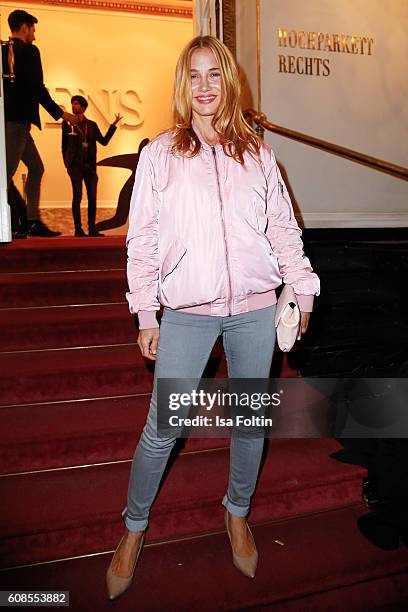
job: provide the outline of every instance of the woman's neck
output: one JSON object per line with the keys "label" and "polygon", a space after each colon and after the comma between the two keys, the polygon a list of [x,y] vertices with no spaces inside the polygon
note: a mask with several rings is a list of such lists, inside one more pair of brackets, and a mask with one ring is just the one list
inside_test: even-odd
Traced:
{"label": "woman's neck", "polygon": [[194,122],[200,131],[202,136],[206,142],[210,145],[214,145],[219,142],[219,138],[217,133],[214,129],[211,122],[212,120],[212,116],[206,116],[196,115],[194,112],[193,117]]}

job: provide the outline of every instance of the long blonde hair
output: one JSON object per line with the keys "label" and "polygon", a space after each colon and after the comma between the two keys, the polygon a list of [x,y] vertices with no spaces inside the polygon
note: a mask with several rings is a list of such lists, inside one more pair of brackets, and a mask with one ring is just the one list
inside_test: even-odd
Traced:
{"label": "long blonde hair", "polygon": [[201,142],[192,128],[191,56],[196,49],[207,48],[211,49],[218,62],[221,76],[221,102],[212,120],[212,127],[216,132],[223,147],[224,153],[242,164],[244,163],[244,153],[248,151],[258,157],[261,145],[261,141],[245,120],[243,116],[240,100],[241,89],[237,65],[229,49],[218,39],[209,35],[196,37],[187,44],[182,51],[177,62],[174,85],[172,106],[173,120],[173,129],[172,149],[174,153],[193,157],[198,154],[201,148]]}

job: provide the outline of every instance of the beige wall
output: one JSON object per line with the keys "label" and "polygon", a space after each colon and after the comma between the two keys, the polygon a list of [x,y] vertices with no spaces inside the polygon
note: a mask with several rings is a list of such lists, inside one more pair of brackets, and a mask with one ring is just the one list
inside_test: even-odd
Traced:
{"label": "beige wall", "polygon": [[257,109],[257,52],[256,29],[256,0],[236,0],[236,42],[237,58],[240,65],[242,76],[243,93],[242,100],[244,108],[252,108]]}
{"label": "beige wall", "polygon": [[[136,152],[139,142],[146,137],[151,138],[169,125],[172,84],[176,59],[183,45],[193,36],[193,20],[140,15],[127,13],[58,8],[24,3],[24,9],[38,17],[36,43],[41,51],[46,84],[56,101],[69,109],[71,95],[82,91],[93,98],[87,113],[90,118],[96,120],[102,131],[106,130],[117,111],[124,115],[124,121],[107,147],[98,146],[98,159],[120,154]],[[70,183],[61,159],[61,130],[46,112],[42,111],[43,130],[39,132],[35,126],[32,132],[47,170],[43,181],[41,206],[70,206]],[[110,206],[116,204],[118,193],[130,172],[124,170],[101,167],[99,171],[99,206]],[[8,36],[7,15],[20,5],[13,3],[1,3],[1,38]],[[17,173],[21,176],[25,169],[22,165]]]}
{"label": "beige wall", "polygon": [[[408,166],[408,88],[407,71],[408,41],[406,34],[408,23],[408,3],[404,0],[310,0],[261,0],[262,109],[272,122],[342,145],[403,166]],[[301,216],[307,227],[339,226],[408,226],[408,183],[401,180],[267,132],[266,139],[273,147],[279,161],[285,170]],[[364,43],[364,54],[330,52],[322,46],[322,50],[279,47],[277,29],[346,34],[374,38],[370,56]],[[246,71],[253,88],[255,82],[252,49],[256,48],[254,22],[255,3],[251,0],[238,0],[238,15],[247,11],[252,3],[252,21],[246,16],[250,25],[238,48],[238,60]],[[316,64],[313,75],[279,72],[279,55],[293,56],[291,70],[298,57],[328,59],[330,74],[320,66],[320,76],[316,76]],[[256,90],[252,95],[256,104]]]}

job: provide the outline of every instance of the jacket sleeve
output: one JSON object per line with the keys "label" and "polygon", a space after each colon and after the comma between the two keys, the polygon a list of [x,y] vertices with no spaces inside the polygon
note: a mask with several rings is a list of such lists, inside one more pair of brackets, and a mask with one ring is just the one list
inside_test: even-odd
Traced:
{"label": "jacket sleeve", "polygon": [[108,144],[111,139],[117,128],[115,125],[111,124],[108,130],[105,135],[106,136],[103,136],[97,124],[95,122],[95,134],[97,142],[105,146]]}
{"label": "jacket sleeve", "polygon": [[64,161],[65,163],[65,159],[68,145],[68,135],[70,128],[69,129],[69,124],[64,120],[61,125],[62,125],[62,153]]}
{"label": "jacket sleeve", "polygon": [[26,72],[25,77],[35,100],[44,107],[47,112],[56,120],[60,119],[63,115],[63,111],[59,105],[53,100],[43,82],[43,73],[41,59],[39,49],[34,45],[28,45],[26,52],[30,55],[24,63],[25,71]]}
{"label": "jacket sleeve", "polygon": [[280,270],[284,283],[292,285],[298,300],[299,306],[302,311],[311,311],[313,307],[313,297],[320,294],[320,282],[318,276],[314,273],[310,262],[304,253],[301,232],[296,220],[288,191],[282,177],[272,150],[268,147],[266,170],[267,174],[267,212],[268,222],[266,234],[277,257]]}
{"label": "jacket sleeve", "polygon": [[157,189],[152,161],[149,156],[149,147],[145,147],[141,152],[136,172],[130,207],[129,226],[126,243],[128,256],[127,263],[127,274],[129,290],[126,294],[131,314],[139,314],[139,328],[158,327],[155,317],[155,311],[159,310],[160,306],[158,299],[159,259],[158,252],[158,229],[159,197]]}

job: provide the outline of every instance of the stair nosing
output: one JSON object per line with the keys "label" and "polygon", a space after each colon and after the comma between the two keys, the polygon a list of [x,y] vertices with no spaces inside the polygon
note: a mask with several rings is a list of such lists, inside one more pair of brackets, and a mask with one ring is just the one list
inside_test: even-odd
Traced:
{"label": "stair nosing", "polygon": [[85,268],[63,269],[59,269],[24,272],[0,272],[0,277],[19,276],[23,276],[27,275],[32,276],[38,276],[54,274],[81,273],[108,272],[116,271],[121,272],[126,272],[125,266],[120,268]]}
{"label": "stair nosing", "polygon": [[[47,468],[29,471],[18,472],[5,474],[0,474],[0,480],[6,478],[12,478],[22,476],[26,476],[34,474],[47,474],[61,472],[66,472],[80,469],[99,468],[127,463],[131,463],[133,458],[118,460],[70,466],[65,466],[54,468]],[[219,453],[229,451],[229,447],[227,446],[204,449],[181,451],[179,456],[187,456],[198,455],[216,452]],[[329,477],[326,483],[331,484],[338,481],[347,482],[356,478],[355,473],[347,474],[343,472],[340,478],[336,475],[335,478]],[[302,489],[312,488],[314,485],[302,483],[296,480],[296,486],[301,486]],[[365,471],[365,468],[355,465],[355,471]]]}
{"label": "stair nosing", "polygon": [[44,305],[21,306],[11,307],[0,307],[0,312],[29,310],[63,308],[72,308],[102,306],[109,306],[113,305],[126,304],[126,300],[121,301],[109,302],[82,303],[68,304]]}
{"label": "stair nosing", "polygon": [[0,410],[3,409],[10,408],[12,409],[20,407],[37,406],[60,404],[65,404],[89,401],[94,401],[114,399],[132,398],[151,395],[151,392],[142,392],[138,393],[119,395],[101,396],[85,398],[77,398],[58,400],[53,400],[37,402],[24,403],[14,404],[0,405]]}
{"label": "stair nosing", "polygon": [[127,343],[103,344],[94,345],[64,346],[60,347],[46,348],[35,349],[37,348],[7,351],[0,351],[0,356],[5,355],[17,355],[27,353],[34,353],[55,352],[87,349],[100,348],[124,347],[131,346],[138,346],[136,342],[131,342]]}
{"label": "stair nosing", "polygon": [[[283,519],[274,519],[258,522],[253,526],[258,527],[269,525],[285,524],[300,519],[326,514],[360,506],[364,508],[365,504],[360,502],[342,505],[335,508],[329,508],[312,512],[289,516]],[[113,554],[115,549],[96,552],[44,561],[27,564],[11,566],[6,568],[0,568],[0,573],[3,572],[31,567],[46,565],[80,559]],[[224,528],[219,530],[206,532],[193,535],[177,537],[173,539],[167,539],[150,542],[146,542],[144,545],[145,548],[152,548],[160,546],[175,544],[179,542],[210,537],[227,532]]]}
{"label": "stair nosing", "polygon": [[[26,475],[45,473],[58,472],[81,469],[103,467],[109,465],[114,465],[126,463],[131,463],[133,458],[119,460],[109,461],[77,465],[57,467],[53,468],[48,468],[18,472],[13,472],[5,474],[0,474],[0,480],[7,477],[28,476]],[[181,451],[181,455],[189,455],[223,451],[228,450],[228,447],[224,446],[222,447],[217,447],[205,449]]]}
{"label": "stair nosing", "polygon": [[65,275],[69,274],[77,276],[77,275],[94,274],[94,272],[100,273],[101,275],[105,274],[107,275],[111,273],[118,273],[122,274],[126,277],[126,268],[117,268],[111,269],[107,268],[103,269],[89,270],[80,268],[69,271],[57,270],[51,270],[44,272],[38,272],[34,271],[28,272],[18,272],[20,273],[12,272],[0,272],[0,284],[2,279],[9,281],[11,278],[16,276],[21,277],[27,277],[27,281],[31,278],[36,280],[43,277],[50,276],[60,277],[61,275]]}

